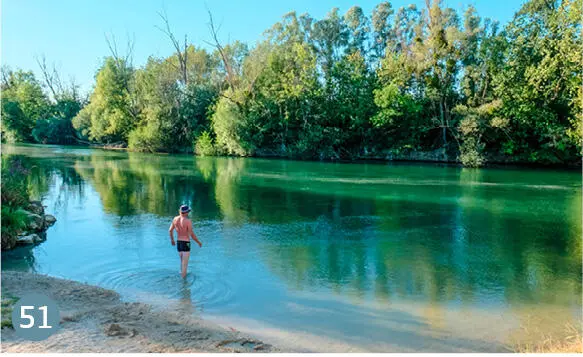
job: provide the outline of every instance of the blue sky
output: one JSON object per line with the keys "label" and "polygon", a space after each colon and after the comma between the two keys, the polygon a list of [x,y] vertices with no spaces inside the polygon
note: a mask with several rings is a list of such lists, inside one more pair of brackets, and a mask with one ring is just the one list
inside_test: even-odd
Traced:
{"label": "blue sky", "polygon": [[[44,55],[49,64],[54,62],[64,78],[74,77],[84,91],[89,91],[94,81],[94,75],[102,60],[109,52],[105,39],[106,34],[113,35],[123,51],[128,36],[134,38],[134,65],[142,65],[149,55],[168,56],[173,50],[167,38],[154,26],[162,24],[157,12],[165,9],[175,34],[180,38],[187,34],[190,42],[203,47],[209,47],[203,42],[210,39],[207,25],[208,21],[206,6],[212,11],[216,23],[221,23],[220,36],[223,42],[237,39],[251,44],[262,37],[262,33],[289,11],[294,10],[299,14],[307,12],[316,18],[323,18],[332,7],[338,7],[342,13],[354,5],[359,5],[369,14],[379,0],[163,0],[53,0],[1,0],[1,63],[14,68],[39,71],[35,58]],[[443,0],[446,5],[461,10],[473,3],[481,16],[496,19],[503,24],[507,23],[525,0]],[[423,7],[425,0],[392,0],[392,6],[396,8],[413,3]]]}

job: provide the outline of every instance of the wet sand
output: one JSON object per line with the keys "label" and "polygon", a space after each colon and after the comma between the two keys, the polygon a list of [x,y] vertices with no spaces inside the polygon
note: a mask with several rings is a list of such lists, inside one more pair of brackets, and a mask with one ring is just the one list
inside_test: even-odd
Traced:
{"label": "wet sand", "polygon": [[174,309],[170,311],[147,304],[122,302],[118,293],[114,291],[73,281],[31,273],[3,271],[1,279],[2,283],[2,296],[13,296],[18,297],[28,293],[42,293],[56,301],[59,306],[61,317],[60,329],[44,341],[35,342],[23,340],[17,336],[12,328],[2,328],[1,340],[2,352],[148,352],[280,352],[276,348],[230,328],[221,326],[204,320],[193,314]]}

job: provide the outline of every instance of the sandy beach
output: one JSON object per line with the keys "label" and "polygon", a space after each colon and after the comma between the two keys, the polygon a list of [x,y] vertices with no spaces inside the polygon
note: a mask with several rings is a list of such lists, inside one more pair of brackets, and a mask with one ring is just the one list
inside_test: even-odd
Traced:
{"label": "sandy beach", "polygon": [[118,294],[114,291],[73,281],[31,273],[2,271],[2,297],[11,296],[18,297],[28,293],[39,293],[47,295],[58,303],[61,316],[60,329],[46,340],[38,342],[27,341],[19,338],[10,327],[2,328],[1,340],[2,352],[186,352],[273,352],[279,350],[272,346],[240,333],[232,328],[223,327],[204,320],[194,314],[178,310],[166,311],[147,304],[123,302]]}

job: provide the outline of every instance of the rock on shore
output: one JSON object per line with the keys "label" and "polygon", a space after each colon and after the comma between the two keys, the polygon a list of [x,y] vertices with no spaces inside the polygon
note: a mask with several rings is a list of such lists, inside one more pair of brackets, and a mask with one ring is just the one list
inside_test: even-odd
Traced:
{"label": "rock on shore", "polygon": [[[17,244],[24,245],[33,244],[43,242],[45,239],[40,235],[36,233],[31,233],[33,234],[26,234],[18,236],[16,240]],[[45,236],[47,235],[42,235]]]}
{"label": "rock on shore", "polygon": [[23,209],[26,215],[26,223],[24,229],[14,237],[9,236],[7,240],[3,235],[2,240],[2,250],[7,250],[12,249],[18,245],[28,245],[41,243],[46,240],[46,230],[53,225],[54,225],[57,220],[53,215],[45,214],[44,207],[40,201],[32,201]]}

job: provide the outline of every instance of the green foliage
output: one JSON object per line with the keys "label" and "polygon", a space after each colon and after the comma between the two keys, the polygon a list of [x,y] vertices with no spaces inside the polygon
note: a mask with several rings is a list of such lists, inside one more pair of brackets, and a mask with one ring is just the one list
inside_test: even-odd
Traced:
{"label": "green foliage", "polygon": [[27,176],[29,172],[24,166],[20,157],[2,155],[1,190],[1,241],[3,249],[13,246],[17,235],[26,225],[27,219],[27,214],[21,208],[26,207],[29,203],[29,194],[27,184]]}
{"label": "green foliage", "polygon": [[0,183],[2,188],[1,193],[1,202],[2,206],[10,207],[14,208],[23,207],[29,203],[29,196],[26,177],[30,171],[24,166],[21,158],[17,156],[10,156],[2,155],[2,164],[1,181]]}
{"label": "green foliage", "polygon": [[464,141],[460,148],[460,154],[459,159],[462,164],[466,167],[476,168],[480,167],[484,165],[486,161],[483,154],[483,144],[478,142],[477,138],[471,137]]}
{"label": "green foliage", "polygon": [[524,4],[507,28],[508,47],[504,65],[499,67],[494,77],[495,93],[504,103],[503,114],[509,121],[509,126],[516,142],[514,154],[525,160],[540,162],[558,162],[573,161],[581,149],[581,129],[580,124],[582,120],[581,82],[583,54],[579,49],[583,46],[580,23],[583,5],[581,0],[567,0],[550,2],[541,0],[532,0]]}
{"label": "green foliage", "polygon": [[219,94],[215,87],[208,84],[192,84],[188,86],[185,96],[185,99],[180,109],[180,114],[185,120],[185,125],[189,134],[185,136],[182,145],[186,145],[205,131],[210,130],[210,124],[208,119],[212,114],[212,108],[216,101]]}
{"label": "green foliage", "polygon": [[37,120],[35,127],[32,132],[32,136],[36,142],[44,144],[71,144],[75,143],[75,132],[70,119],[55,117],[49,117],[51,118]]}
{"label": "green foliage", "polygon": [[128,143],[128,147],[134,151],[143,152],[150,152],[163,151],[165,147],[163,143],[163,131],[160,127],[155,124],[148,124],[148,125],[139,127],[135,129],[129,134]]}
{"label": "green foliage", "polygon": [[18,298],[11,296],[4,291],[2,293],[1,308],[0,310],[1,314],[0,318],[1,324],[1,329],[6,327],[11,328],[13,327],[12,322],[12,313],[14,304],[18,301]]}
{"label": "green foliage", "polygon": [[32,72],[27,72],[19,71],[13,72],[6,68],[2,68],[2,127],[3,137],[10,141],[33,141],[32,133],[36,120],[45,116],[50,112],[50,104],[47,97],[43,92],[42,88]]}
{"label": "green foliage", "polygon": [[191,150],[193,141],[204,131],[209,129],[208,114],[218,95],[218,91],[214,83],[213,72],[218,63],[205,51],[190,46],[187,50],[187,84],[176,69],[178,59],[176,55],[164,60],[150,58],[146,66],[135,73],[135,92],[138,116],[136,127],[130,134],[128,138],[128,145],[130,149],[138,151],[178,151]]}
{"label": "green foliage", "polygon": [[463,105],[459,105],[453,110],[460,118],[457,130],[459,135],[456,139],[461,142],[459,158],[463,165],[469,167],[479,167],[484,165],[486,161],[485,154],[486,144],[498,143],[504,140],[503,134],[508,137],[507,126],[507,120],[496,115],[500,113],[502,102],[498,100],[475,107],[467,107]]}
{"label": "green foliage", "polygon": [[9,206],[3,206],[1,210],[2,218],[1,230],[2,244],[4,246],[11,246],[12,244],[8,242],[15,239],[19,232],[25,228],[27,224],[27,212],[21,209],[16,209]]}
{"label": "green foliage", "polygon": [[[325,102],[325,113],[320,123],[327,129],[323,139],[329,138],[333,140],[325,140],[323,150],[332,151],[339,157],[351,159],[353,155],[357,156],[365,147],[370,146],[373,139],[373,124],[370,119],[377,111],[377,107],[374,101],[375,79],[374,75],[370,70],[363,54],[364,41],[357,41],[360,36],[355,35],[357,39],[352,40],[362,44],[353,44],[352,49],[348,46],[350,53],[342,57],[333,67],[330,74],[331,81],[330,90],[332,97]],[[356,23],[366,23],[362,18]],[[359,9],[354,9],[355,13],[360,14]]]}
{"label": "green foliage", "polygon": [[14,142],[31,142],[61,144],[69,144],[75,142],[76,134],[71,124],[71,119],[81,110],[82,102],[77,98],[75,86],[71,89],[63,89],[56,98],[50,99],[32,72],[12,71],[4,66],[2,70],[2,130],[3,140]]}
{"label": "green foliage", "polygon": [[583,135],[583,90],[580,85],[583,41],[581,34],[582,0],[531,0],[525,3],[509,24],[502,28],[497,22],[480,17],[472,5],[461,15],[438,0],[430,0],[421,8],[411,5],[394,9],[389,2],[377,3],[370,16],[356,5],[343,14],[335,7],[322,20],[290,12],[268,30],[265,39],[252,47],[237,41],[212,52],[190,45],[166,58],[150,57],[143,67],[135,68],[124,59],[107,57],[96,76],[96,83],[88,104],[83,108],[74,91],[48,96],[30,72],[3,71],[2,139],[51,143],[71,143],[79,137],[97,142],[127,144],[131,150],[177,152],[194,151],[202,155],[270,155],[306,159],[351,159],[393,152],[439,150],[469,166],[480,166],[491,160],[549,163],[573,163],[581,158]]}
{"label": "green foliage", "polygon": [[25,116],[18,102],[5,98],[2,99],[2,137],[3,141],[11,142],[24,141],[30,138],[28,133],[32,124]]}
{"label": "green foliage", "polygon": [[216,137],[216,148],[221,152],[227,155],[248,156],[252,155],[255,147],[249,137],[247,128],[248,122],[244,116],[240,112],[239,108],[228,99],[222,97],[217,103],[214,114],[212,118],[212,127]]}
{"label": "green foliage", "polygon": [[[133,101],[133,77],[134,69],[124,60],[107,57],[96,77],[96,84],[88,105],[83,108],[79,114],[80,118],[72,121],[76,130],[88,130],[89,139],[107,142],[127,142],[128,135],[136,125],[136,114]],[[88,118],[90,124],[89,128],[84,127]]]}
{"label": "green foliage", "polygon": [[78,114],[81,109],[82,105],[81,101],[74,96],[68,93],[63,93],[56,100],[56,102],[52,104],[51,108],[53,115],[45,118],[39,118],[36,122],[35,128],[33,129],[32,136],[36,142],[44,144],[75,144],[78,136],[73,125],[72,120]]}
{"label": "green foliage", "polygon": [[212,137],[208,131],[204,131],[197,139],[195,145],[195,154],[202,156],[212,156],[216,154],[216,152],[213,141]]}

